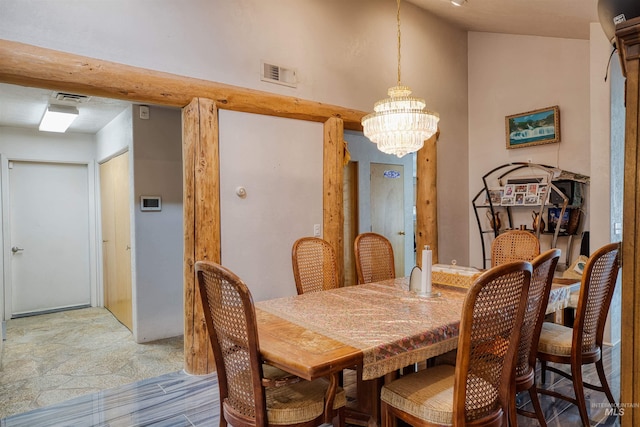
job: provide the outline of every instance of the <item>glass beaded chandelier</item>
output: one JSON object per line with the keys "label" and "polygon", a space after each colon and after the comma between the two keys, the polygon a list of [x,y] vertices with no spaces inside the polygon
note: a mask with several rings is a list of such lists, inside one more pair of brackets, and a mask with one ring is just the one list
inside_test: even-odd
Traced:
{"label": "glass beaded chandelier", "polygon": [[424,142],[436,133],[439,119],[438,113],[424,109],[426,105],[424,99],[412,97],[410,88],[401,84],[400,50],[401,46],[400,17],[400,0],[397,0],[397,40],[398,50],[397,85],[388,89],[388,98],[376,102],[374,106],[374,112],[363,117],[362,122],[364,135],[377,145],[379,150],[388,154],[394,154],[401,157],[408,153],[414,152],[422,148]]}

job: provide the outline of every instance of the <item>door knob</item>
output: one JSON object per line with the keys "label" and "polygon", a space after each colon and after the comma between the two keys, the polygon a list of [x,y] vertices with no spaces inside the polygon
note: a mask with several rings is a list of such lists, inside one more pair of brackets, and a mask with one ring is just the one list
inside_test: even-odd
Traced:
{"label": "door knob", "polygon": [[13,246],[11,249],[12,252],[15,253],[25,250],[22,248],[20,248],[16,246]]}
{"label": "door knob", "polygon": [[399,235],[403,235],[407,234],[403,231],[398,232]]}

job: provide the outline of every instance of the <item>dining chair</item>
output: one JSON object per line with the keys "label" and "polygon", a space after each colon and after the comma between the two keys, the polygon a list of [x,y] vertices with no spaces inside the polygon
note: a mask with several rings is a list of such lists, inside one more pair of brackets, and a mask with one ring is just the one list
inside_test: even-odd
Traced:
{"label": "dining chair", "polygon": [[[620,244],[610,243],[596,250],[589,258],[585,266],[580,286],[580,292],[573,327],[547,322],[543,323],[538,346],[537,357],[541,363],[542,384],[546,383],[546,370],[551,371],[572,381],[574,393],[574,397],[564,395],[554,390],[539,388],[538,392],[576,404],[578,408],[583,425],[588,426],[589,420],[584,392],[584,388],[604,392],[610,404],[616,405],[606,378],[602,358],[602,344],[605,325],[619,270]],[[601,386],[585,382],[582,373],[582,365],[595,364]],[[548,362],[570,365],[570,374],[552,366],[547,366]]]}
{"label": "dining chair", "polygon": [[304,237],[295,241],[292,248],[292,257],[293,271],[297,292],[299,295],[304,293],[320,291],[339,287],[339,283],[336,256],[333,247],[326,241],[317,237]]}
{"label": "dining chair", "polygon": [[[512,396],[509,417],[511,426],[517,426],[517,414],[537,419],[541,427],[546,427],[546,423],[538,396],[535,381],[536,358],[539,338],[546,311],[554,275],[561,253],[560,249],[551,249],[541,254],[532,261],[533,273],[527,298],[527,305],[516,359],[515,376],[515,392]],[[534,411],[526,411],[521,408],[516,408],[516,393],[528,391]]]}
{"label": "dining chair", "polygon": [[[285,381],[278,383],[266,378],[263,364],[261,360],[255,309],[250,291],[244,282],[232,272],[220,265],[209,261],[198,261],[195,266],[206,324],[215,359],[221,407],[220,426],[224,427],[228,424],[238,427],[282,425],[311,427],[322,424],[326,391],[329,382],[323,378],[313,381]],[[338,416],[339,426],[344,426],[344,408],[346,401],[344,391],[339,388],[334,400],[332,417]]]}
{"label": "dining chair", "polygon": [[515,373],[514,366],[521,330],[532,273],[532,265],[525,261],[509,263],[490,269],[478,277],[467,293],[462,309],[456,365],[437,365],[399,378],[383,386],[381,393],[381,410],[382,426],[394,426],[399,419],[413,426],[437,426],[446,425],[461,426],[471,424],[475,426],[507,426],[510,395]]}
{"label": "dining chair", "polygon": [[509,230],[497,236],[493,241],[491,247],[491,266],[494,267],[506,263],[516,261],[531,261],[540,254],[540,243],[538,238],[530,231],[518,230]]}
{"label": "dining chair", "polygon": [[389,240],[385,237],[379,234],[370,232],[357,235],[354,242],[354,247],[356,266],[356,270],[359,284],[363,284],[368,283],[395,278],[395,270],[393,249]]}

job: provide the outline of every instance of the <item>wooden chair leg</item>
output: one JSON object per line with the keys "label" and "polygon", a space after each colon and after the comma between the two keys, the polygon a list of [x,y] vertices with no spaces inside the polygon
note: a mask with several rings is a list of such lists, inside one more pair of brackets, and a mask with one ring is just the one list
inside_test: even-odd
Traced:
{"label": "wooden chair leg", "polygon": [[605,374],[604,369],[602,358],[596,362],[596,368],[601,385],[604,393],[612,406],[613,407],[616,405]]}
{"label": "wooden chair leg", "polygon": [[516,393],[512,393],[512,398],[510,402],[508,410],[509,426],[513,427],[517,426],[517,414],[516,401],[517,395]]}
{"label": "wooden chair leg", "polygon": [[383,402],[381,402],[381,427],[397,427],[397,421],[393,415],[392,415],[387,403]]}
{"label": "wooden chair leg", "polygon": [[547,427],[546,421],[542,410],[536,386],[535,387],[535,383],[528,391],[531,399],[531,402],[534,408],[534,411],[537,417],[539,423],[541,427]]}
{"label": "wooden chair leg", "polygon": [[[345,407],[342,407],[338,409],[337,414],[333,421],[334,421],[333,425],[339,427],[345,427],[346,425]],[[336,418],[337,420],[337,425],[336,422]]]}
{"label": "wooden chair leg", "polygon": [[584,392],[584,385],[582,375],[582,367],[571,365],[572,376],[572,380],[574,388],[575,397],[578,408],[583,425],[589,427],[590,423],[586,406],[586,402]]}

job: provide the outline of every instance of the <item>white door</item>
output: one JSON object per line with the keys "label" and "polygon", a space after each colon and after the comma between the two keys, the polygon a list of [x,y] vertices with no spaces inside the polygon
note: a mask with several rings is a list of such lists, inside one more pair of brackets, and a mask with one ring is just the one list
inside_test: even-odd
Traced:
{"label": "white door", "polygon": [[90,305],[89,210],[88,165],[10,161],[9,166],[9,210],[11,261],[11,317],[44,311]]}
{"label": "white door", "polygon": [[405,276],[404,265],[405,230],[404,225],[404,165],[371,163],[370,167],[371,173],[370,182],[371,202],[371,215],[372,231],[386,237],[391,243],[394,254],[395,272],[397,277]]}

